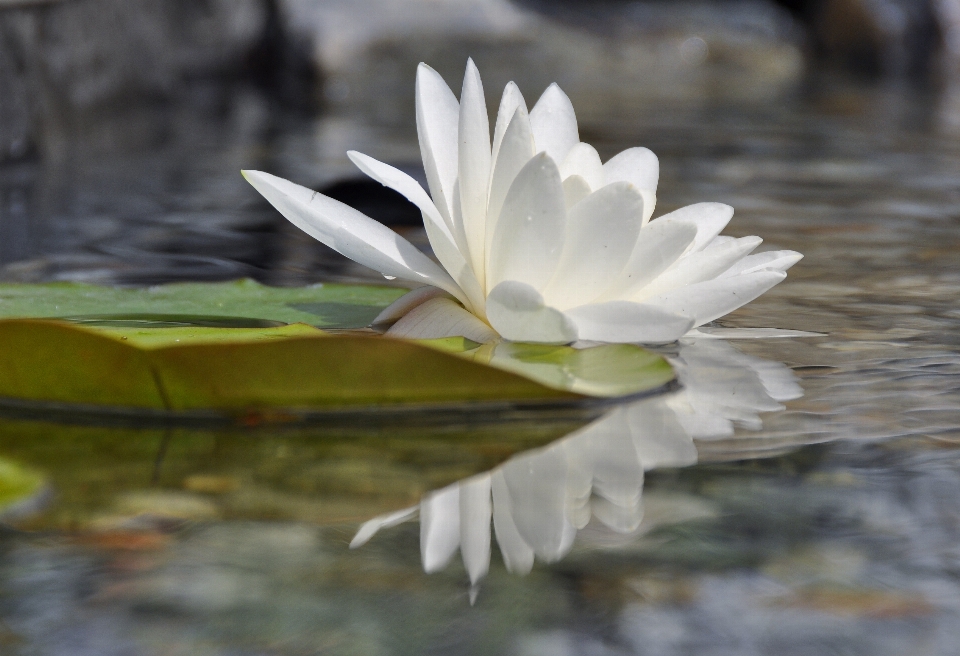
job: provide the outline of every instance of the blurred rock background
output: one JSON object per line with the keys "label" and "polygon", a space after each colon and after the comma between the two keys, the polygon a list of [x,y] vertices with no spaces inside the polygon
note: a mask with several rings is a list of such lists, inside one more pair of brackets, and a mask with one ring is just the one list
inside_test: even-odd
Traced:
{"label": "blurred rock background", "polygon": [[934,80],[955,77],[960,56],[960,0],[458,0],[0,0],[0,160],[15,160],[44,153],[65,136],[141,104],[169,103],[199,84],[251,84],[267,90],[272,102],[295,108],[360,107],[389,122],[405,120],[410,111],[415,63],[429,60],[450,80],[457,80],[467,55],[476,58],[491,90],[515,77],[522,88],[537,90],[556,79],[589,123],[590,109],[665,100],[694,102],[719,98],[738,102],[775,97],[797,87],[811,67],[838,69],[865,76]]}

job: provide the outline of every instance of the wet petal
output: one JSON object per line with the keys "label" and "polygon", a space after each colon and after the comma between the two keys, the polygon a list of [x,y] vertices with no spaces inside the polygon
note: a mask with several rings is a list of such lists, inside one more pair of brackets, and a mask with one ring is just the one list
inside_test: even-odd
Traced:
{"label": "wet petal", "polygon": [[505,340],[562,344],[570,343],[577,340],[577,331],[573,322],[556,309],[546,306],[540,293],[529,285],[516,281],[505,281],[496,286],[490,293],[487,299],[487,315],[493,327]]}
{"label": "wet petal", "polygon": [[697,233],[696,225],[679,221],[662,223],[655,220],[641,229],[627,263],[615,281],[603,294],[601,300],[623,300],[631,298],[639,291],[676,262],[693,241]]}
{"label": "wet petal", "polygon": [[460,203],[465,236],[469,253],[468,258],[478,279],[484,279],[486,218],[491,165],[491,151],[489,131],[489,124],[481,79],[473,60],[468,59],[461,97],[458,129],[459,139],[459,179]]}
{"label": "wet petal", "polygon": [[465,301],[463,292],[446,272],[410,243],[388,228],[344,204],[301,186],[269,174],[257,171],[243,171],[245,178],[282,214],[296,226],[344,256],[385,275],[428,284],[438,287]]}
{"label": "wet petal", "polygon": [[695,284],[647,299],[646,303],[672,313],[689,315],[695,318],[695,327],[725,315],[751,301],[781,281],[786,277],[786,273],[778,271],[761,271],[732,277],[716,279]]}
{"label": "wet petal", "polygon": [[697,235],[687,253],[693,253],[704,249],[723,229],[728,224],[734,213],[733,207],[719,203],[699,203],[684,207],[655,219],[653,223],[680,221],[689,222],[697,227]]}
{"label": "wet petal", "polygon": [[505,131],[495,163],[491,181],[485,231],[485,248],[487,273],[485,282],[487,289],[491,288],[489,266],[492,243],[506,196],[512,184],[521,170],[535,154],[533,138],[525,108],[519,106]]}
{"label": "wet petal", "polygon": [[694,325],[693,318],[652,306],[624,301],[611,301],[605,303],[591,304],[565,311],[564,314],[574,322],[579,338],[584,340],[619,343],[636,343],[661,344],[674,342],[684,335]]}
{"label": "wet petal", "polygon": [[455,484],[429,494],[420,501],[420,536],[422,564],[425,572],[429,573],[441,570],[447,565],[459,546],[460,539],[459,494],[459,486]]}
{"label": "wet petal", "polygon": [[532,158],[519,172],[506,195],[501,213],[494,232],[491,248],[488,279],[491,287],[507,280],[524,282],[539,290],[545,287],[553,275],[562,251],[566,213],[563,191],[558,170],[552,159],[545,153]]}
{"label": "wet petal", "polygon": [[605,176],[603,167],[600,157],[595,148],[589,144],[581,142],[573,146],[560,165],[561,176],[564,180],[570,176],[577,175],[583,178],[589,185],[592,191],[596,191],[605,184]]}
{"label": "wet petal", "polygon": [[596,298],[612,284],[626,264],[639,235],[643,208],[643,199],[633,186],[628,183],[621,182],[605,186],[573,206],[568,213],[562,254],[554,277],[544,292],[544,296],[551,305],[562,309],[579,306]]}
{"label": "wet petal", "polygon": [[646,298],[707,280],[712,280],[754,250],[763,240],[754,236],[724,241],[681,259],[649,284],[634,294],[633,299],[639,302]]}
{"label": "wet petal", "polygon": [[491,521],[492,515],[491,478],[488,474],[473,477],[460,482],[460,547],[463,560],[472,584],[476,583],[489,572],[491,548]]}
{"label": "wet petal", "polygon": [[534,551],[522,538],[513,520],[509,493],[502,469],[496,469],[492,475],[493,521],[496,538],[507,570],[517,574],[526,574],[531,570],[534,562]]}
{"label": "wet petal", "polygon": [[400,319],[386,332],[387,336],[410,339],[432,339],[455,336],[462,336],[480,343],[497,340],[497,335],[490,327],[450,298],[434,298],[417,306]]}
{"label": "wet petal", "polygon": [[455,96],[440,75],[433,69],[422,62],[418,67],[416,81],[416,121],[422,159],[428,183],[434,202],[451,229],[453,186],[458,176],[458,138],[459,104]]}
{"label": "wet petal", "polygon": [[554,83],[548,87],[531,111],[530,116],[537,152],[545,152],[557,162],[562,162],[572,147],[580,142],[574,108],[565,93]]}
{"label": "wet petal", "polygon": [[505,133],[517,110],[523,107],[523,113],[527,112],[526,104],[522,95],[519,89],[515,83],[511,81],[506,85],[500,102],[494,134],[492,149],[492,158],[494,162],[497,159]]}

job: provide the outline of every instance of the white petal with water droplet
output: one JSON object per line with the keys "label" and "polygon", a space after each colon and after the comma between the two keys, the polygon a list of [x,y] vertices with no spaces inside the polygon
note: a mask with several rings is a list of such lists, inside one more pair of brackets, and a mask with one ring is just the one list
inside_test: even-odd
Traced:
{"label": "white petal with water droplet", "polygon": [[558,169],[552,159],[545,154],[538,154],[520,170],[506,195],[491,245],[488,281],[491,288],[506,280],[525,282],[537,289],[544,288],[553,275],[562,252],[566,214],[563,192]]}

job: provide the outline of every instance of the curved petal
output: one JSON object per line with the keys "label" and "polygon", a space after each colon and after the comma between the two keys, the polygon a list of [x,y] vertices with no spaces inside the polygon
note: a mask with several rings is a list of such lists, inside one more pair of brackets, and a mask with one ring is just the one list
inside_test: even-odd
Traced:
{"label": "curved petal", "polygon": [[429,573],[441,570],[447,565],[459,546],[460,542],[459,490],[457,483],[437,491],[433,492],[423,498],[420,505],[420,540],[422,564],[425,572]]}
{"label": "curved petal", "polygon": [[582,340],[622,343],[637,343],[658,344],[671,343],[681,338],[693,326],[694,321],[691,317],[669,312],[653,306],[622,301],[610,301],[610,302],[586,305],[566,311],[564,314],[575,323],[578,336]]}
{"label": "curved petal", "polygon": [[695,326],[699,326],[729,313],[754,299],[781,281],[786,277],[786,273],[779,271],[761,271],[742,275],[705,281],[647,299],[646,304],[654,305],[668,312],[693,316],[695,320]]}
{"label": "curved petal", "polygon": [[693,241],[697,233],[696,225],[679,221],[663,223],[656,221],[645,225],[640,231],[628,261],[615,282],[600,296],[601,300],[624,300],[632,298],[635,294],[676,262]]}
{"label": "curved petal", "polygon": [[560,165],[561,176],[564,180],[572,175],[579,175],[588,183],[592,191],[596,191],[605,184],[605,176],[603,166],[599,155],[594,147],[589,144],[581,142],[572,147]]}
{"label": "curved petal", "polygon": [[721,274],[719,278],[724,278],[764,270],[773,270],[786,271],[804,257],[798,252],[787,250],[769,251],[748,256],[735,263],[731,268]]}
{"label": "curved petal", "polygon": [[656,155],[649,149],[642,147],[633,147],[619,153],[603,164],[604,184],[623,181],[628,182],[642,190],[656,191],[659,177],[659,161]]}
{"label": "curved petal", "polygon": [[354,549],[364,545],[378,532],[382,529],[394,526],[413,518],[419,510],[418,505],[374,518],[364,523],[357,532],[349,545],[349,549]]}
{"label": "curved petal", "polygon": [[605,186],[573,206],[568,212],[562,253],[553,278],[543,293],[548,303],[560,309],[579,306],[595,299],[610,286],[624,268],[640,233],[643,199],[630,183],[621,182]]}
{"label": "curved petal", "polygon": [[694,224],[697,228],[697,235],[687,253],[698,252],[707,246],[728,224],[734,213],[733,207],[719,203],[699,203],[684,207],[655,219],[652,223],[682,221]]}
{"label": "curved petal", "polygon": [[754,250],[763,240],[754,236],[724,241],[681,259],[677,263],[635,294],[633,300],[640,301],[645,298],[715,278]]}
{"label": "curved petal", "polygon": [[484,282],[488,290],[491,286],[489,269],[491,248],[496,229],[507,193],[520,171],[531,159],[535,154],[533,138],[525,108],[521,106],[517,108],[503,136],[495,162],[491,180],[485,230],[486,278]]}
{"label": "curved petal", "polygon": [[559,86],[553,83],[544,92],[530,113],[530,118],[536,145],[537,152],[545,152],[557,162],[562,162],[572,147],[580,142],[574,109],[569,99]]}
{"label": "curved petal", "polygon": [[515,83],[511,81],[506,86],[503,93],[499,107],[494,133],[492,148],[492,158],[494,162],[496,161],[500,150],[502,141],[509,125],[518,109],[522,108],[525,114],[527,110],[525,101],[519,89]]}
{"label": "curved petal", "polygon": [[491,152],[488,117],[480,75],[472,59],[468,59],[461,97],[458,129],[459,139],[459,184],[461,212],[468,251],[465,255],[479,280],[484,280],[486,219],[491,166]]}
{"label": "curved petal", "polygon": [[458,140],[459,104],[453,93],[439,74],[425,63],[418,65],[416,80],[416,120],[422,160],[431,194],[436,205],[452,231],[453,186],[458,176]]}
{"label": "curved petal", "polygon": [[442,297],[431,299],[415,307],[400,319],[386,332],[386,336],[410,339],[432,339],[455,336],[462,336],[480,343],[495,341],[498,336],[493,330],[474,315],[449,298]]}
{"label": "curved petal", "polygon": [[385,275],[429,284],[443,289],[466,303],[465,294],[448,274],[419,250],[392,230],[344,204],[309,189],[269,174],[257,171],[243,171],[244,177],[282,214],[295,225],[337,252]]}
{"label": "curved petal", "polygon": [[457,247],[456,243],[439,211],[417,181],[402,171],[356,151],[348,151],[347,155],[360,170],[371,178],[396,191],[413,203],[421,210],[428,239],[435,255],[443,267],[454,279],[466,296],[472,309],[481,313],[484,305],[483,292],[472,270]]}
{"label": "curved petal", "polygon": [[475,584],[486,575],[489,570],[491,550],[491,521],[492,515],[491,478],[489,474],[476,476],[460,482],[460,546],[462,558],[472,584]]}
{"label": "curved petal", "polygon": [[495,330],[505,339],[517,341],[563,344],[574,342],[577,338],[577,331],[573,322],[556,309],[546,306],[540,293],[528,284],[516,281],[505,281],[496,286],[489,294],[487,300],[487,316]]}
{"label": "curved petal", "polygon": [[495,229],[491,247],[488,279],[491,288],[506,280],[522,281],[538,289],[545,287],[553,275],[562,251],[566,213],[563,192],[558,169],[552,159],[545,152],[533,158],[520,170],[506,195],[501,213]]}
{"label": "curved petal", "polygon": [[392,324],[420,305],[435,298],[448,295],[443,290],[430,286],[423,286],[410,291],[386,307],[373,321],[370,325]]}
{"label": "curved petal", "polygon": [[565,205],[568,210],[592,193],[589,183],[582,177],[578,175],[572,175],[563,180],[563,185]]}
{"label": "curved petal", "polygon": [[502,468],[498,468],[492,475],[493,523],[496,537],[507,571],[518,574],[525,574],[531,571],[534,561],[534,551],[522,538],[513,519],[509,493]]}

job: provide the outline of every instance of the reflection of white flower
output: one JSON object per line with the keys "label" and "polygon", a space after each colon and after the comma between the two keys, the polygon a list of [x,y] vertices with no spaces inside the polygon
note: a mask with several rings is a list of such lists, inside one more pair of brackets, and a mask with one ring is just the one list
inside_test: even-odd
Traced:
{"label": "reflection of white flower", "polygon": [[571,549],[576,533],[593,517],[614,531],[628,534],[638,529],[643,518],[642,491],[645,471],[657,468],[687,466],[697,462],[696,440],[731,437],[734,424],[750,429],[761,428],[758,413],[783,409],[781,402],[803,395],[792,372],[785,365],[742,354],[723,340],[700,340],[682,345],[677,356],[670,358],[684,387],[677,394],[643,400],[618,407],[595,422],[544,448],[516,456],[491,472],[472,477],[426,495],[418,506],[370,520],[360,529],[350,546],[360,546],[381,529],[420,515],[422,562],[427,573],[444,568],[459,548],[473,584],[488,572],[491,552],[491,526],[508,570],[524,574],[531,569],[536,557],[547,562],[559,560]]}
{"label": "reflection of white flower", "polygon": [[748,255],[761,241],[758,237],[733,238],[718,235],[733,215],[732,207],[715,203],[697,203],[651,221],[660,167],[656,156],[646,148],[630,148],[602,164],[595,148],[580,141],[573,106],[557,85],[550,86],[529,113],[518,88],[510,82],[502,97],[491,144],[486,106],[479,73],[469,61],[459,102],[438,73],[421,63],[416,84],[417,126],[430,197],[411,176],[357,152],[347,154],[364,173],[399,192],[421,209],[429,242],[442,268],[393,231],[341,203],[277,177],[253,170],[243,175],[290,221],[336,251],[387,276],[428,284],[402,298],[382,316],[384,321],[399,319],[390,331],[397,336],[432,337],[463,335],[482,342],[499,336],[518,341],[565,343],[581,341],[672,343],[693,327],[709,322],[752,300],[783,279],[800,255],[789,250]]}

